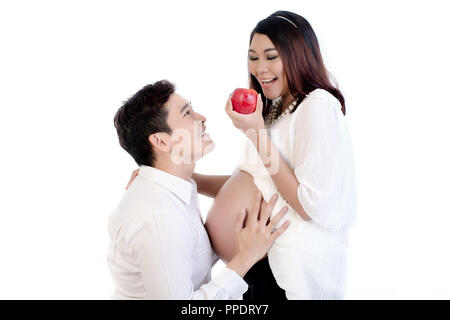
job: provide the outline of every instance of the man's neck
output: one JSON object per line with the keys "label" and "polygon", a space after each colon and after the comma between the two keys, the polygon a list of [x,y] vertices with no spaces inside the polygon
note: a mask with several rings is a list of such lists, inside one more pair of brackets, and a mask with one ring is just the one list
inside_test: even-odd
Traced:
{"label": "man's neck", "polygon": [[155,168],[178,177],[189,182],[191,180],[193,173],[195,169],[195,163],[193,164],[183,164],[177,165],[173,164],[171,160],[170,159],[166,161],[156,161],[154,168]]}

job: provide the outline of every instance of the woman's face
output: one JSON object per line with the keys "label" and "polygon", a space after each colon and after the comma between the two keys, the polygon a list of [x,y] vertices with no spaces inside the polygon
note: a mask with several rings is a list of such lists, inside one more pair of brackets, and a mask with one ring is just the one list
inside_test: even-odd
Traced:
{"label": "woman's face", "polygon": [[248,55],[248,67],[249,71],[257,80],[261,86],[264,94],[268,99],[273,100],[281,96],[284,99],[289,97],[290,95],[287,79],[281,58],[278,52],[272,42],[267,35],[255,33],[251,42]]}

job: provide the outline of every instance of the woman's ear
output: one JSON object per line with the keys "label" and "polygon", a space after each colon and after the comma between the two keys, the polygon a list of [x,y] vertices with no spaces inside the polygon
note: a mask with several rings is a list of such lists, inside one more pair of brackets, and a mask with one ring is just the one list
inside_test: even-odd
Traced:
{"label": "woman's ear", "polygon": [[171,148],[171,144],[170,137],[167,133],[162,132],[158,132],[151,135],[148,138],[151,145],[156,149],[161,151],[162,152],[170,152]]}

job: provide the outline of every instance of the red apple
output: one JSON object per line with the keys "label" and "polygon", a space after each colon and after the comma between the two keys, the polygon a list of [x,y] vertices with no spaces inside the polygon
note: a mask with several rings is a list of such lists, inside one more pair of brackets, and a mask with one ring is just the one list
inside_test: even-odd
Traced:
{"label": "red apple", "polygon": [[242,114],[249,114],[254,112],[256,108],[257,102],[257,93],[254,89],[250,89],[239,88],[234,90],[231,99],[233,107],[233,110]]}

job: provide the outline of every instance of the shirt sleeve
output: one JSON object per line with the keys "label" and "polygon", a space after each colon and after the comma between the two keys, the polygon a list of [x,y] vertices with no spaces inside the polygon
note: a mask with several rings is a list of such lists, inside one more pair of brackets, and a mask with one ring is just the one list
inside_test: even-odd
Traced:
{"label": "shirt sleeve", "polygon": [[353,155],[350,140],[341,110],[339,101],[330,94],[326,93],[307,97],[301,107],[294,121],[294,151],[293,162],[294,172],[299,184],[297,192],[299,201],[305,211],[315,222],[324,227],[331,228],[340,228],[347,223],[353,211],[354,197]]}
{"label": "shirt sleeve", "polygon": [[166,212],[152,216],[146,220],[133,239],[133,253],[143,278],[146,294],[146,299],[158,300],[195,299],[207,300],[212,299],[238,299],[248,288],[244,280],[232,270],[226,268],[210,281],[196,290],[191,280],[194,266],[194,262],[191,255],[193,242],[192,232],[183,220],[174,219],[174,215],[169,212]]}

